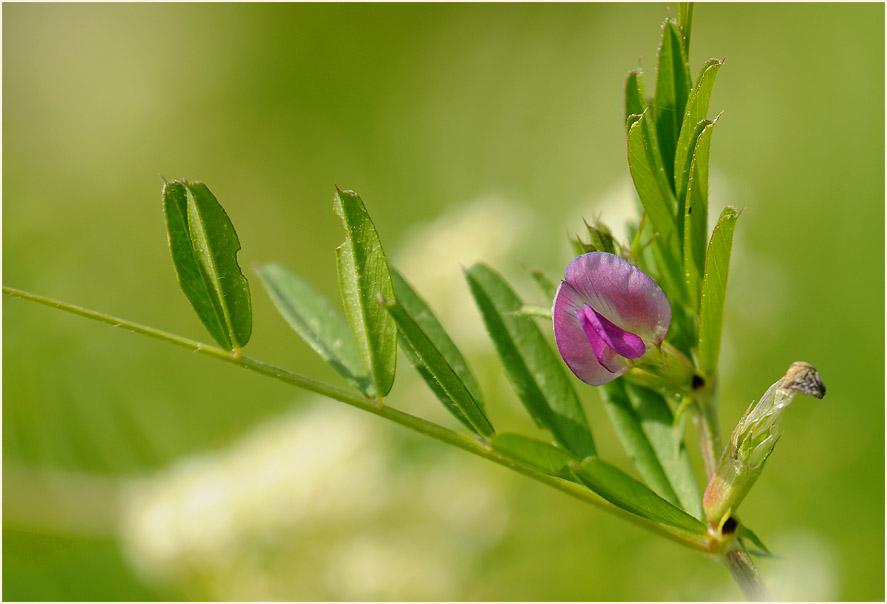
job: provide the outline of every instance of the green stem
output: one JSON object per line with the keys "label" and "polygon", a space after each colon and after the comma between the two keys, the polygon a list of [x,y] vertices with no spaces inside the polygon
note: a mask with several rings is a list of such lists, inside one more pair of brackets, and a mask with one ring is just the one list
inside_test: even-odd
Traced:
{"label": "green stem", "polygon": [[771,601],[771,597],[745,547],[737,540],[735,547],[728,550],[725,555],[726,563],[734,578],[749,601]]}
{"label": "green stem", "polygon": [[722,450],[722,446],[718,424],[716,400],[713,388],[708,387],[693,394],[696,405],[695,421],[699,433],[701,450],[707,478],[711,478],[715,474]]}
{"label": "green stem", "polygon": [[710,537],[659,524],[621,509],[615,506],[591,491],[575,483],[543,473],[496,453],[482,438],[462,434],[388,406],[378,406],[376,400],[363,397],[358,394],[299,375],[275,366],[243,355],[238,351],[230,351],[116,317],[3,285],[3,293],[92,319],[189,349],[328,397],[390,420],[421,434],[469,452],[509,468],[617,516],[687,547],[705,553],[712,553],[714,545]]}

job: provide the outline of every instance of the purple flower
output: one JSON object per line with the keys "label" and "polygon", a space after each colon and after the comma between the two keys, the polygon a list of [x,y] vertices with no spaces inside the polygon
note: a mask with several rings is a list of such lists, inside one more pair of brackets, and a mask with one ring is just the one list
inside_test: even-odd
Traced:
{"label": "purple flower", "polygon": [[568,366],[579,379],[591,385],[602,385],[620,376],[630,368],[629,360],[643,356],[649,345],[659,347],[668,331],[671,318],[671,308],[665,293],[647,274],[618,256],[602,252],[590,252],[577,257],[568,266],[554,300],[553,319],[556,342],[560,353]]}

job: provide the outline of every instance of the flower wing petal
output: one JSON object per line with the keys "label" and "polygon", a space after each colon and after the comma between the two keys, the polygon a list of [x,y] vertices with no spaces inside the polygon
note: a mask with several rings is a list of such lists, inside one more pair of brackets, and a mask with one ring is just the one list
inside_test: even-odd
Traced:
{"label": "flower wing petal", "polygon": [[582,381],[594,386],[602,385],[620,376],[629,369],[625,359],[615,354],[612,348],[608,346],[601,353],[610,369],[601,364],[587,334],[580,322],[578,313],[584,313],[585,302],[576,290],[567,283],[562,282],[555,296],[553,308],[553,318],[555,337],[559,352],[569,368]]}
{"label": "flower wing petal", "polygon": [[619,367],[612,362],[617,356],[609,342],[601,326],[600,322],[595,315],[594,311],[585,305],[583,310],[577,310],[576,313],[580,326],[583,330],[587,338],[589,344],[598,362],[611,373],[615,373]]}
{"label": "flower wing petal", "polygon": [[586,333],[598,359],[605,367],[610,368],[610,366],[603,356],[603,350],[610,351],[610,357],[614,354],[630,359],[638,358],[644,354],[646,347],[642,339],[633,333],[623,330],[609,321],[585,303],[583,311],[577,311],[577,316],[581,325]]}
{"label": "flower wing petal", "polygon": [[671,307],[665,294],[655,281],[638,268],[618,256],[603,252],[591,252],[577,257],[568,266],[565,272],[565,280],[580,297],[600,315],[619,328],[637,335],[646,341],[661,344],[667,332],[671,319]]}

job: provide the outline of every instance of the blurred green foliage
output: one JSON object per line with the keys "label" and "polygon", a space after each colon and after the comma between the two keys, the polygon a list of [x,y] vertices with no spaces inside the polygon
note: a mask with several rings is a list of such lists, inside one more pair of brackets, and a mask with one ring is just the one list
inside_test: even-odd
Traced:
{"label": "blurred green foliage", "polygon": [[[3,283],[205,340],[205,335],[176,282],[165,240],[158,175],[206,181],[232,218],[244,247],[238,258],[253,283],[254,328],[248,354],[333,383],[340,379],[287,329],[248,268],[255,262],[281,261],[336,300],[335,248],[343,236],[331,206],[334,184],[360,192],[395,263],[410,261],[409,228],[494,194],[531,217],[532,228],[507,259],[477,258],[518,279],[521,262],[559,274],[570,257],[565,235],[580,216],[609,218],[599,201],[627,182],[622,96],[625,74],[639,61],[652,74],[665,5],[8,4],[3,7]],[[783,441],[743,508],[743,517],[781,559],[761,562],[765,577],[791,576],[793,555],[804,561],[795,587],[819,587],[799,599],[884,599],[884,6],[879,4],[704,4],[696,7],[690,58],[694,71],[709,57],[725,57],[711,109],[726,109],[712,140],[712,207],[745,207],[734,244],[721,364],[721,424],[726,435],[747,406],[796,359],[814,363],[829,388],[825,401],[801,400],[787,414]],[[224,452],[262,422],[305,404],[287,387],[154,342],[17,300],[3,299],[3,466],[42,467],[99,476],[148,476],[195,452]],[[739,598],[725,571],[693,554],[499,468],[361,415],[359,424],[381,433],[412,484],[442,460],[498,489],[508,526],[438,596],[444,599],[599,600]],[[123,559],[114,540],[71,534],[11,515],[21,473],[4,471],[4,599],[122,599],[219,597],[208,579],[190,584],[152,582]],[[500,375],[490,346],[465,353],[482,383],[491,418],[502,431],[532,429]],[[393,535],[408,522],[438,523],[421,496],[379,484],[401,495],[400,510],[349,530]],[[593,391],[582,390],[600,454],[629,468]],[[390,404],[448,421],[429,391],[395,386]],[[362,592],[336,592],[307,573],[287,599],[361,598]],[[305,550],[323,552],[330,540],[322,533],[304,541]],[[443,506],[459,492],[459,483],[433,500]],[[438,253],[428,269],[456,262]]]}

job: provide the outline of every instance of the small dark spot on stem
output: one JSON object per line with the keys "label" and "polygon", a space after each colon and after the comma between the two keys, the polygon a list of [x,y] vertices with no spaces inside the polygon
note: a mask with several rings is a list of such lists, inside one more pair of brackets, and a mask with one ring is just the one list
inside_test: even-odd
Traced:
{"label": "small dark spot on stem", "polygon": [[705,381],[703,377],[697,374],[694,374],[691,381],[691,387],[693,390],[697,390],[701,388],[705,385]]}
{"label": "small dark spot on stem", "polygon": [[689,206],[688,210],[688,214],[692,214],[693,207],[691,206],[693,205]]}
{"label": "small dark spot on stem", "polygon": [[721,531],[723,535],[731,535],[735,532],[738,527],[738,522],[735,518],[731,516],[724,523]]}

